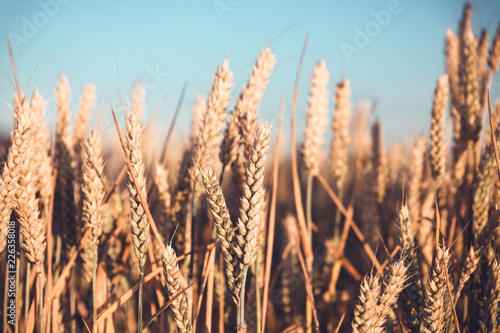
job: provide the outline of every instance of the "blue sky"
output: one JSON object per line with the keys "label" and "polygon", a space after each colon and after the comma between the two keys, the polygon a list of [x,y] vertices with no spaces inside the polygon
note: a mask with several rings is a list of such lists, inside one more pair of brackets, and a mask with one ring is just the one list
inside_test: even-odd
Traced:
{"label": "blue sky", "polygon": [[[377,101],[375,115],[384,125],[384,138],[389,144],[397,140],[406,140],[428,130],[433,92],[438,75],[444,72],[443,48],[446,29],[451,26],[456,32],[463,2],[454,0],[348,1],[265,1],[261,0],[181,1],[110,1],[44,0],[34,1],[0,0],[0,42],[0,128],[9,129],[11,122],[11,111],[6,103],[12,104],[11,68],[5,39],[9,35],[14,45],[14,54],[21,86],[30,94],[36,86],[50,102],[48,112],[49,120],[55,119],[54,91],[58,75],[68,75],[72,89],[72,104],[75,111],[82,86],[89,81],[97,85],[97,107],[103,107],[96,127],[105,132],[115,131],[109,127],[109,104],[117,105],[117,92],[129,94],[134,82],[143,81],[147,85],[146,118],[150,118],[163,98],[165,102],[155,126],[167,129],[184,82],[188,83],[186,99],[178,121],[177,131],[186,135],[189,128],[192,107],[198,94],[207,93],[214,67],[220,64],[225,56],[230,56],[230,66],[235,75],[233,96],[237,96],[242,85],[246,80],[259,51],[269,43],[277,55],[278,62],[260,109],[264,120],[276,121],[283,92],[287,92],[287,111],[290,112],[291,96],[298,62],[305,37],[309,34],[309,43],[303,67],[298,104],[298,132],[303,126],[312,67],[320,58],[324,58],[331,73],[330,89],[333,93],[335,84],[345,77],[351,79],[353,104],[365,99]],[[493,35],[500,19],[500,0],[473,1],[473,26],[477,35],[483,26]],[[397,8],[378,30],[369,24],[376,19],[373,13],[390,12],[391,6]],[[373,28],[368,45],[355,44],[356,31]],[[500,98],[500,75],[494,77],[492,99]],[[359,46],[356,52],[347,57],[341,45]]]}

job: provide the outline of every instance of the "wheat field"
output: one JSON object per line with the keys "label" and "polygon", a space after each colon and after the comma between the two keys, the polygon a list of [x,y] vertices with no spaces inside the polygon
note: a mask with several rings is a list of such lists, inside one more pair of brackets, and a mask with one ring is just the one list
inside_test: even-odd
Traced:
{"label": "wheat field", "polygon": [[[306,119],[296,119],[297,88],[293,95],[293,110],[281,110],[279,123],[263,120],[258,106],[271,82],[277,59],[270,46],[262,49],[244,86],[235,88],[229,59],[223,59],[213,74],[209,92],[193,106],[192,128],[185,145],[172,142],[171,131],[151,134],[151,120],[143,117],[145,109],[138,98],[140,86],[134,87],[128,104],[124,95],[121,108],[100,110],[112,113],[117,127],[113,138],[105,137],[89,123],[95,111],[96,87],[89,83],[82,89],[76,120],[71,119],[70,99],[74,95],[67,77],[60,75],[54,97],[42,96],[36,90],[27,97],[17,81],[14,56],[13,129],[0,143],[0,265],[3,332],[421,332],[499,332],[500,299],[500,101],[491,103],[488,90],[500,65],[500,24],[494,36],[473,33],[471,5],[465,4],[457,30],[446,30],[444,73],[435,79],[429,134],[414,138],[410,144],[397,143],[388,148],[383,141],[383,124],[371,117],[372,110],[363,105],[353,108],[349,78],[330,83],[330,69],[324,60],[319,59],[312,73],[302,73],[311,77]],[[49,98],[55,101],[58,123],[48,124],[45,113]],[[305,131],[297,135],[296,121],[305,121]],[[301,80],[302,58],[298,66],[296,88]],[[283,123],[284,112],[291,112],[291,124]],[[115,115],[124,115],[126,126],[120,126]],[[158,150],[153,137],[161,135],[162,145]],[[286,125],[291,125],[289,137],[284,135]],[[232,97],[236,100],[235,108],[229,108]]]}

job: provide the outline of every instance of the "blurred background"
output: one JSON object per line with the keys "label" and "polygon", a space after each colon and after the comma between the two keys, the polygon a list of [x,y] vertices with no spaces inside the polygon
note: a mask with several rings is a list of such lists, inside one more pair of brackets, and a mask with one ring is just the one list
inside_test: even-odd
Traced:
{"label": "blurred background", "polygon": [[[428,133],[433,94],[438,76],[445,71],[443,54],[446,29],[451,28],[456,31],[464,2],[452,0],[439,1],[421,0],[340,2],[336,1],[280,1],[246,0],[194,1],[105,1],[47,0],[31,1],[1,0],[0,5],[0,130],[9,131],[12,124],[12,109],[13,77],[7,45],[7,36],[11,41],[21,88],[30,95],[36,87],[49,102],[47,113],[49,120],[54,121],[56,112],[53,97],[58,76],[65,73],[72,87],[72,107],[75,115],[82,86],[89,82],[97,84],[97,101],[92,124],[105,135],[115,134],[109,107],[119,108],[118,94],[128,99],[134,83],[141,82],[144,87],[146,108],[145,123],[151,118],[159,104],[161,109],[154,123],[157,130],[166,132],[172,118],[183,84],[187,83],[186,97],[176,125],[176,135],[187,137],[191,120],[191,111],[198,95],[208,93],[213,71],[227,56],[235,76],[232,106],[260,51],[269,44],[277,55],[278,62],[260,107],[262,118],[277,123],[282,95],[287,93],[285,125],[289,127],[293,86],[300,55],[306,35],[309,41],[300,82],[297,114],[299,134],[304,125],[310,79],[313,66],[320,58],[324,58],[331,73],[330,89],[333,98],[335,84],[345,77],[351,79],[353,105],[366,102],[376,105],[372,117],[380,120],[384,126],[384,139],[388,145],[396,141],[405,141],[421,133]],[[494,0],[472,1],[474,31],[477,36],[483,27],[493,36],[500,18],[500,1]],[[500,97],[500,79],[498,75],[493,79],[491,96],[493,101]]]}

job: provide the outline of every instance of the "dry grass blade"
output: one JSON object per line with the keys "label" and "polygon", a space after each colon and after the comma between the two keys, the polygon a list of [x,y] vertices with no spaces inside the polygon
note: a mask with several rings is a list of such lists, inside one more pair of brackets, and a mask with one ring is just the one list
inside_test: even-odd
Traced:
{"label": "dry grass blade", "polygon": [[278,153],[281,147],[281,135],[284,110],[284,104],[285,94],[283,94],[280,111],[279,123],[275,147],[272,174],[272,194],[269,215],[269,222],[267,235],[268,235],[266,250],[264,281],[263,293],[262,318],[262,322],[261,327],[262,331],[265,331],[269,286],[271,272],[272,256],[274,243],[276,214],[276,207],[278,188],[279,155]]}

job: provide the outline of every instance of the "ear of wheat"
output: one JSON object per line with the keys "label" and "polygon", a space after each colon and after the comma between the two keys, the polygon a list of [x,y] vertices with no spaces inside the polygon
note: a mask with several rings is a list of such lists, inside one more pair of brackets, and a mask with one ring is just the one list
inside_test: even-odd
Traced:
{"label": "ear of wheat", "polygon": [[19,177],[21,176],[21,169],[27,157],[32,133],[33,119],[28,110],[28,106],[23,97],[18,95],[18,101],[14,110],[15,124],[15,129],[11,134],[11,144],[8,151],[7,160],[3,167],[2,174],[2,178],[0,184],[0,253],[3,252],[7,244],[8,224],[14,204],[14,200],[18,186]]}

